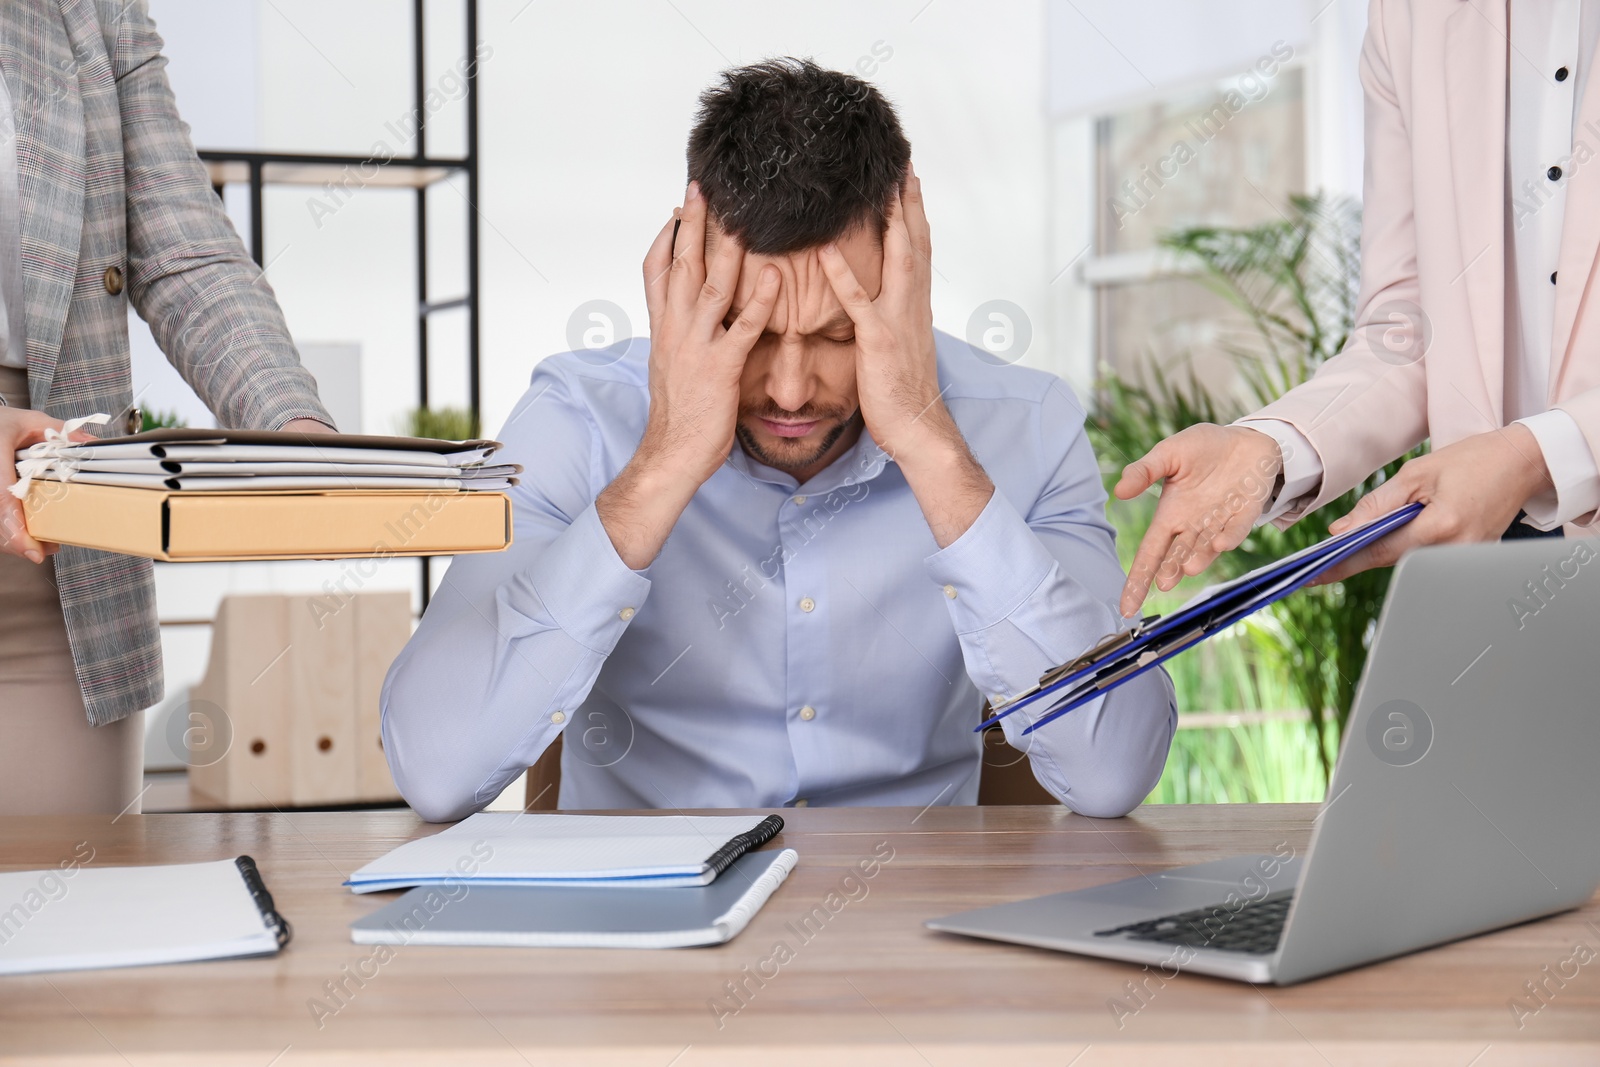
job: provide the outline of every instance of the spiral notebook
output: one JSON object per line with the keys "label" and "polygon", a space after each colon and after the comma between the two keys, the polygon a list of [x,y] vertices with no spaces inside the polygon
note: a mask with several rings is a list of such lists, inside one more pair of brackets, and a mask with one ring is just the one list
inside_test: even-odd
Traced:
{"label": "spiral notebook", "polygon": [[745,853],[710,885],[672,888],[626,885],[600,887],[477,885],[427,886],[414,888],[380,910],[352,924],[351,939],[360,944],[534,947],[669,948],[722,944],[738,936],[786,878],[799,858],[793,849]]}
{"label": "spiral notebook", "polygon": [[595,815],[540,813],[483,812],[431,836],[408,842],[356,871],[344,884],[360,893],[430,884],[467,883],[522,885],[604,886],[622,884],[661,887],[709,885],[732,861],[772,839],[785,825],[779,816]]}
{"label": "spiral notebook", "polygon": [[278,912],[252,858],[244,855],[236,859],[186,864],[127,867],[84,867],[0,873],[0,975],[133,966],[276,954],[290,940],[291,928]]}

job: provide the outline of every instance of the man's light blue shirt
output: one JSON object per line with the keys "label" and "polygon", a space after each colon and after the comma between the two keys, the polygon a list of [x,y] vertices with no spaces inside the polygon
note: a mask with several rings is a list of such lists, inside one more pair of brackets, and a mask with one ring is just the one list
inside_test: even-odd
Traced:
{"label": "man's light blue shirt", "polygon": [[[630,460],[648,416],[648,342],[635,340],[625,350],[562,354],[543,361],[501,433],[503,459],[526,467],[514,498],[514,545],[505,553],[457,558],[383,687],[383,738],[398,786],[416,810],[430,820],[457,819],[489,802],[563,733],[562,809],[971,804],[978,797],[981,699],[1015,693],[1125,624],[1115,608],[1123,582],[1098,469],[1072,390],[1051,374],[999,362],[957,338],[937,335],[939,378],[945,403],[997,490],[969,530],[940,550],[898,465],[864,431],[856,445],[804,485],[734,448],[724,466],[698,490],[655,561],[639,572],[622,563],[597,515],[593,501]],[[1177,719],[1170,680],[1156,669],[1024,739],[1025,712],[1006,719],[1006,733],[1050,792],[1084,815],[1120,816],[1141,802],[1160,776]]]}

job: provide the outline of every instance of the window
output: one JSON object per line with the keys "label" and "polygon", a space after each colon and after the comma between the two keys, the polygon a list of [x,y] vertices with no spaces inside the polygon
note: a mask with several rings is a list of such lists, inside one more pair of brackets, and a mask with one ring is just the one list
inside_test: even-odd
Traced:
{"label": "window", "polygon": [[1280,215],[1290,194],[1305,191],[1307,165],[1303,68],[1290,66],[1270,79],[1237,79],[1179,93],[1098,119],[1095,131],[1095,257],[1083,274],[1094,288],[1096,364],[1132,382],[1171,369],[1187,377],[1186,364],[1192,359],[1201,381],[1220,393],[1232,388],[1231,335],[1248,328],[1221,298],[1182,276],[1183,267],[1158,247],[1160,234],[1192,225],[1251,225]]}

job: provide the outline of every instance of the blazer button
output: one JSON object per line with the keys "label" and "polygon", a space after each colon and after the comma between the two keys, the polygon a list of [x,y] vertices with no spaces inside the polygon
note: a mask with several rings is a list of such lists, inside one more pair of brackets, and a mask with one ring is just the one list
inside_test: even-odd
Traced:
{"label": "blazer button", "polygon": [[103,280],[106,291],[112,295],[118,295],[122,293],[124,286],[124,280],[123,273],[119,267],[113,265],[106,269]]}

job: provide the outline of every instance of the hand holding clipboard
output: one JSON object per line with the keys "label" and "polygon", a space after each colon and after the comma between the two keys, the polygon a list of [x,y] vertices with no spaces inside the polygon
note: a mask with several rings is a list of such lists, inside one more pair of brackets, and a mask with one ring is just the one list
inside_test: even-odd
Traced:
{"label": "hand holding clipboard", "polygon": [[995,713],[976,728],[980,731],[1020,709],[1050,697],[1045,714],[1022,732],[1028,733],[1141,674],[1196,643],[1297,590],[1327,570],[1413,519],[1423,509],[1422,503],[1411,503],[1353,530],[1328,539],[1223,584],[1207,588],[1168,616],[1148,616],[1124,631],[1110,635],[1081,656],[1045,672],[1036,685],[993,707]]}

